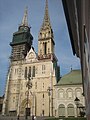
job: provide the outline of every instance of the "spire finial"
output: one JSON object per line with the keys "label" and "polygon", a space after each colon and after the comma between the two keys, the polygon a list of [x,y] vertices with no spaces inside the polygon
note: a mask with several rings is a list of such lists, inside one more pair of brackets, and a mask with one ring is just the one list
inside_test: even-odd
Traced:
{"label": "spire finial", "polygon": [[24,15],[22,21],[21,26],[28,26],[28,7],[26,7],[24,13]]}

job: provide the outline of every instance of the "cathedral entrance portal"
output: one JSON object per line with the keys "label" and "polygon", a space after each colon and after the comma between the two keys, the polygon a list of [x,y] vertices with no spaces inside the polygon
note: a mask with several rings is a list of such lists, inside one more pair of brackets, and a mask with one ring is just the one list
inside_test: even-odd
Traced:
{"label": "cathedral entrance portal", "polygon": [[21,103],[20,110],[20,114],[21,116],[25,116],[27,113],[27,116],[30,116],[31,114],[31,102],[29,98],[28,103],[28,109],[27,106],[27,99],[24,99]]}

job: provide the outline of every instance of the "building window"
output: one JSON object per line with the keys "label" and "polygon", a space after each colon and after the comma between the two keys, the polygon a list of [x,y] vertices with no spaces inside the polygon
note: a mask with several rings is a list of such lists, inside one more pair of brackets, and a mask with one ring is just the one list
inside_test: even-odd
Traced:
{"label": "building window", "polygon": [[47,54],[47,43],[45,41],[44,46],[44,54]]}
{"label": "building window", "polygon": [[27,67],[25,67],[25,73],[24,76],[26,80],[27,78]]}
{"label": "building window", "polygon": [[65,117],[65,106],[62,104],[60,104],[58,108],[58,116],[61,117]]}
{"label": "building window", "polygon": [[29,67],[29,77],[31,77],[31,67]]}
{"label": "building window", "polygon": [[73,90],[71,89],[67,89],[67,98],[72,98],[73,96]]}
{"label": "building window", "polygon": [[43,89],[44,87],[44,82],[43,84]]}
{"label": "building window", "polygon": [[81,97],[81,95],[80,91],[77,91],[77,96],[80,97]]}
{"label": "building window", "polygon": [[43,97],[44,99],[44,95],[43,93]]}
{"label": "building window", "polygon": [[58,98],[64,98],[64,91],[65,90],[62,89],[58,90]]}
{"label": "building window", "polygon": [[80,98],[82,93],[82,92],[81,88],[76,88],[76,91],[75,92],[77,97]]}
{"label": "building window", "polygon": [[39,73],[38,72],[38,67],[36,67],[35,70],[35,74]]}
{"label": "building window", "polygon": [[43,66],[42,64],[42,74],[46,73],[45,72],[45,68],[46,69],[44,64]]}
{"label": "building window", "polygon": [[72,92],[70,90],[68,93],[68,98],[72,98]]}
{"label": "building window", "polygon": [[70,103],[67,107],[68,117],[74,117],[75,116],[74,113],[74,106],[71,104]]}
{"label": "building window", "polygon": [[60,93],[60,98],[63,98],[63,92]]}
{"label": "building window", "polygon": [[35,66],[33,66],[32,78],[33,77],[35,77]]}

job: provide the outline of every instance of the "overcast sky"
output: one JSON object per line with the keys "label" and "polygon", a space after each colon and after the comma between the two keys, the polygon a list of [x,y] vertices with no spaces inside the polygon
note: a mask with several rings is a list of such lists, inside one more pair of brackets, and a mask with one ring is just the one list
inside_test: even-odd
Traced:
{"label": "overcast sky", "polygon": [[[13,33],[17,31],[18,29],[18,27],[21,23],[24,12],[25,7],[27,6],[28,8],[28,22],[31,27],[31,32],[34,38],[33,42],[33,46],[34,46],[36,53],[38,50],[38,34],[43,21],[45,6],[45,0],[0,0],[0,96],[3,95],[5,87],[6,79],[7,72],[9,64],[9,59],[11,52],[11,48],[9,44],[12,40]],[[80,69],[80,65],[79,60],[76,56],[73,56],[71,45],[68,32],[64,14],[62,5],[61,0],[48,0],[49,12],[50,19],[52,27],[54,33],[55,49],[55,53],[58,59],[58,63],[60,66],[60,72],[61,76],[62,76],[70,71],[72,65],[72,69]]]}

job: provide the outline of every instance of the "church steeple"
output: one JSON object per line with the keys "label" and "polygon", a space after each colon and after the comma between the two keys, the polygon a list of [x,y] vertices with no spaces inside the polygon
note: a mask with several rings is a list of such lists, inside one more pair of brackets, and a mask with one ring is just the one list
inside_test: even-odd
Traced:
{"label": "church steeple", "polygon": [[46,27],[44,26],[49,25],[51,27],[50,23],[50,19],[48,9],[48,0],[46,0],[45,12],[43,22],[42,27]]}
{"label": "church steeple", "polygon": [[53,35],[53,31],[51,26],[49,14],[48,9],[48,0],[46,0],[46,3],[44,17],[43,22],[41,27],[40,30],[38,37],[38,55],[40,56],[44,56],[45,59],[45,56],[52,54],[54,54],[54,46],[55,44]]}
{"label": "church steeple", "polygon": [[24,12],[24,15],[21,23],[19,27],[18,26],[18,31],[13,34],[13,39],[11,43],[9,44],[12,46],[12,50],[11,59],[12,61],[16,61],[24,59],[26,57],[27,53],[30,49],[32,44],[33,38],[33,37],[30,32],[30,27],[28,25],[28,12],[27,7]]}
{"label": "church steeple", "polygon": [[19,27],[19,30],[30,30],[30,28],[28,24],[28,8],[26,7],[24,11],[24,15],[22,19],[22,21]]}
{"label": "church steeple", "polygon": [[28,11],[27,6],[24,12],[24,15],[22,21],[21,26],[28,26]]}

